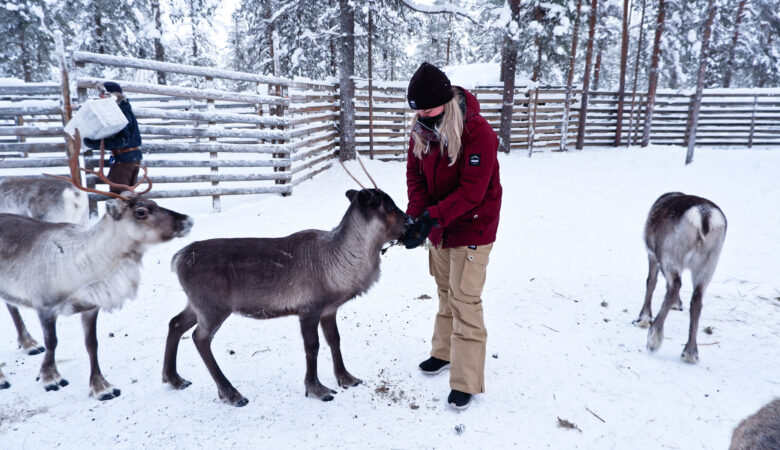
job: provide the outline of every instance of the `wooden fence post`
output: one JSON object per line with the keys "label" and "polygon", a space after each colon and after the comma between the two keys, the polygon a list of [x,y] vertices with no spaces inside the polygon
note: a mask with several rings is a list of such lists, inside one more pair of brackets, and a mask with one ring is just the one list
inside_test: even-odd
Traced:
{"label": "wooden fence post", "polygon": [[[93,150],[86,148],[83,154],[84,167],[88,169],[94,169],[95,165],[91,162],[94,155]],[[89,196],[89,213],[90,217],[97,217],[98,213],[97,204],[97,200],[95,196]],[[87,88],[83,87],[77,87],[77,96],[79,105],[83,105],[88,98],[87,92]],[[89,177],[85,177],[86,186],[92,189],[96,189],[96,183]],[[77,70],[82,70],[86,67],[84,62],[76,62],[75,65]]]}
{"label": "wooden fence post", "polygon": [[[210,161],[217,163],[210,167],[210,172],[215,175],[218,175],[219,171],[218,162],[219,160],[217,151],[210,151]],[[221,199],[220,195],[212,195],[212,206],[214,212],[221,212]],[[216,112],[215,103],[213,99],[208,99],[206,107],[207,112]],[[206,89],[214,89],[214,78],[206,76]],[[219,187],[219,181],[212,181],[211,185],[216,188]],[[216,142],[217,138],[211,135],[208,139],[209,142]],[[216,122],[208,121],[207,123],[207,127],[211,127],[212,125],[216,125]]]}
{"label": "wooden fence post", "polygon": [[[275,166],[273,170],[276,172],[282,172],[291,171],[290,160],[291,153],[289,149],[285,152],[281,152],[273,153],[273,158],[278,159],[285,159],[289,162],[287,166]],[[274,95],[280,97],[289,98],[289,94],[287,86],[279,85],[274,85],[273,88]],[[284,117],[287,107],[289,106],[279,105],[269,107],[273,116]],[[291,183],[283,179],[277,179],[274,184],[282,185]],[[270,128],[282,130],[284,129],[284,125],[278,125]],[[291,192],[286,192],[281,194],[284,197],[291,195]],[[271,85],[269,85],[269,96],[271,93]],[[272,140],[272,143],[278,143],[278,140]]]}
{"label": "wooden fence post", "polygon": [[757,107],[757,103],[758,95],[754,96],[752,112],[750,130],[748,145],[749,148],[752,148],[753,140],[755,125],[755,120]]}
{"label": "wooden fence post", "polygon": [[532,120],[530,125],[532,138],[529,144],[529,156],[530,158],[532,153],[536,132],[535,128],[536,126],[536,121],[538,108],[539,90],[538,84],[534,92],[534,102],[533,115]]}

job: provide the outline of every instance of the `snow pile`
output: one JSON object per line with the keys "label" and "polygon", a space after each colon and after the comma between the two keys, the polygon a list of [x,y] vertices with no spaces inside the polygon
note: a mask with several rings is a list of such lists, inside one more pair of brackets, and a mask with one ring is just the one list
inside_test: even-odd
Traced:
{"label": "snow pile", "polygon": [[[101,365],[107,379],[123,390],[120,398],[103,403],[87,397],[89,369],[79,318],[59,319],[57,360],[60,371],[72,384],[57,392],[45,392],[35,381],[42,356],[26,356],[17,350],[10,316],[0,312],[0,360],[12,386],[0,392],[0,440],[4,448],[94,447],[99,448],[243,448],[263,445],[272,448],[634,448],[726,448],[734,425],[780,393],[780,365],[777,354],[780,331],[780,288],[777,284],[780,216],[779,153],[774,149],[697,149],[694,165],[683,166],[685,150],[678,147],[593,149],[568,154],[500,155],[504,197],[499,235],[491,259],[483,298],[488,332],[486,389],[468,410],[457,414],[445,406],[449,376],[422,377],[415,365],[427,357],[437,303],[425,250],[390,249],[382,261],[383,278],[366,294],[339,309],[342,349],[347,368],[366,384],[338,392],[333,402],[325,403],[303,397],[305,357],[296,317],[258,321],[235,316],[228,319],[211,346],[227,378],[251,401],[242,409],[220,403],[214,384],[187,333],[179,349],[178,369],[194,385],[179,392],[161,384],[162,359],[169,319],[185,305],[185,297],[169,265],[172,254],[191,241],[216,237],[281,236],[306,228],[331,229],[348,207],[344,192],[356,185],[337,167],[295,188],[293,196],[222,197],[223,213],[212,213],[207,198],[160,200],[163,205],[195,216],[192,235],[148,250],[138,299],[113,314],[102,313],[98,325]],[[730,225],[718,269],[705,297],[699,333],[700,365],[685,364],[679,356],[687,338],[690,279],[684,276],[682,296],[687,310],[668,314],[665,344],[652,356],[645,351],[646,331],[630,325],[642,306],[647,265],[641,234],[648,208],[661,193],[677,190],[710,198],[724,210]],[[404,163],[365,161],[375,181],[405,208]],[[329,349],[321,337],[319,376],[324,385],[336,388]],[[42,337],[33,312],[21,311],[36,338]],[[657,311],[665,289],[660,281],[652,310]]]}

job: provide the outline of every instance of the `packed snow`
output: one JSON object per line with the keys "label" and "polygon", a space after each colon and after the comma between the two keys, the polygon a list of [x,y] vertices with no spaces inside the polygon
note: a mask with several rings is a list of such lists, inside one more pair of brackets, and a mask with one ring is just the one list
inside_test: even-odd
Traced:
{"label": "packed snow", "polygon": [[[296,188],[291,197],[270,196],[222,197],[222,213],[212,213],[209,198],[161,200],[163,205],[195,217],[192,235],[148,250],[139,297],[114,313],[102,313],[98,322],[101,366],[107,379],[123,390],[121,397],[104,403],[88,397],[89,366],[78,317],[59,319],[57,364],[70,385],[57,392],[45,392],[35,380],[42,357],[21,354],[9,315],[0,311],[0,361],[12,387],[0,392],[0,447],[5,448],[381,448],[566,448],[698,449],[727,448],[734,425],[780,393],[780,286],[778,280],[780,245],[780,185],[777,181],[780,152],[767,148],[697,149],[695,163],[684,166],[684,148],[652,146],[644,149],[587,148],[582,152],[534,154],[530,160],[523,151],[499,157],[504,195],[499,235],[492,254],[483,298],[488,336],[485,394],[477,395],[469,409],[458,413],[447,407],[448,372],[430,378],[419,373],[416,365],[428,356],[437,300],[424,249],[391,248],[382,259],[382,277],[366,295],[346,304],[339,311],[343,353],[348,369],[366,383],[339,391],[331,403],[304,397],[305,356],[296,317],[260,321],[234,316],[227,320],[213,342],[214,354],[229,379],[251,402],[241,409],[220,402],[216,388],[187,333],[179,348],[178,369],[194,385],[180,392],[161,383],[162,359],[169,319],[182,309],[186,299],[169,264],[174,252],[193,240],[221,237],[282,236],[305,228],[334,228],[348,205],[344,192],[357,186],[337,165]],[[728,219],[728,233],[718,269],[705,297],[699,332],[699,365],[690,365],[679,358],[687,338],[690,279],[684,276],[682,296],[687,310],[668,314],[663,345],[654,355],[645,351],[646,331],[630,324],[641,309],[647,266],[641,234],[647,211],[656,197],[671,190],[704,196],[719,204]],[[405,167],[402,162],[365,161],[375,180],[402,208],[406,206]],[[321,337],[319,376],[324,385],[336,388],[329,349]],[[33,312],[21,311],[37,340],[43,340]],[[653,311],[659,309],[665,286],[659,279]]]}

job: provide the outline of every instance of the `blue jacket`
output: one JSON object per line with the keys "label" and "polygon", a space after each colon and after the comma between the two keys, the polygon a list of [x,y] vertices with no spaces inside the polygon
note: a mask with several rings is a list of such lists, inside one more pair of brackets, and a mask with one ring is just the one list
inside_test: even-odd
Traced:
{"label": "blue jacket", "polygon": [[[128,121],[128,125],[113,136],[104,138],[106,150],[114,150],[127,148],[140,147],[142,143],[139,129],[137,121],[132,109],[129,100],[123,99],[118,105],[124,114]],[[119,154],[113,157],[120,162],[136,162],[142,160],[142,154],[140,149],[133,151]],[[90,149],[99,149],[101,141],[87,138],[84,138],[84,142]]]}

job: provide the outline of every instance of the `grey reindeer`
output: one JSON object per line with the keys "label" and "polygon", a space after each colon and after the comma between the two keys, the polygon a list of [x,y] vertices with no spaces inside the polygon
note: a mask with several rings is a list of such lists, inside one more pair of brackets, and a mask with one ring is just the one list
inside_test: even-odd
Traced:
{"label": "grey reindeer", "polygon": [[[65,222],[85,226],[88,221],[88,198],[86,193],[80,190],[68,181],[44,176],[34,177],[9,177],[0,179],[0,213],[16,214],[54,223]],[[29,355],[35,355],[44,351],[44,347],[39,345],[29,332],[18,309],[14,306],[6,304],[17,332],[17,339],[19,347]]]}
{"label": "grey reindeer", "polygon": [[759,410],[759,411],[745,419],[734,429],[729,450],[776,450],[780,449],[780,398],[776,398]]}
{"label": "grey reindeer", "polygon": [[282,238],[249,238],[215,239],[195,242],[183,248],[173,257],[172,266],[188,298],[186,308],[170,320],[163,365],[163,382],[182,390],[192,384],[177,373],[176,360],[178,345],[183,333],[197,324],[192,339],[206,366],[217,385],[219,398],[234,406],[245,406],[249,401],[234,388],[218,366],[211,349],[211,341],[223,322],[233,313],[257,319],[265,319],[298,314],[306,355],[305,394],[326,401],[332,400],[335,391],[321,384],[317,374],[317,357],[319,348],[318,323],[322,328],[325,338],[331,349],[336,380],[341,387],[356,386],[363,382],[349,373],[345,367],[340,348],[340,338],[336,318],[337,309],[347,301],[366,292],[380,277],[380,252],[383,244],[400,238],[405,230],[406,216],[386,193],[378,189],[347,190],[350,204],[339,225],[331,231],[304,230]]}
{"label": "grey reindeer", "polygon": [[[661,195],[651,207],[645,226],[644,236],[648,254],[649,266],[644,304],[634,324],[644,328],[649,326],[647,348],[652,352],[656,351],[662,344],[664,322],[670,309],[682,310],[682,302],[679,295],[683,270],[690,269],[694,288],[690,306],[689,338],[681,356],[686,362],[697,363],[699,359],[696,338],[702,306],[702,298],[716,268],[726,233],[727,225],[726,217],[716,204],[707,199],[678,192],[672,192]],[[656,317],[652,320],[651,305],[652,296],[656,285],[659,268],[666,280],[667,289],[663,303]]]}
{"label": "grey reindeer", "polygon": [[[55,361],[55,350],[57,345],[56,320],[59,315],[81,314],[86,346],[90,362],[90,395],[102,400],[108,400],[120,395],[121,391],[106,381],[98,365],[96,326],[98,311],[118,308],[128,299],[135,298],[140,281],[140,270],[143,254],[150,245],[188,234],[193,222],[190,217],[161,207],[154,202],[134,194],[135,187],[112,183],[103,173],[103,147],[99,172],[78,168],[78,145],[71,140],[69,149],[72,183],[81,190],[100,193],[114,198],[106,202],[106,214],[90,229],[67,223],[53,223],[14,214],[0,214],[0,298],[15,305],[33,308],[37,311],[44,335],[45,352],[38,378],[46,391],[56,390],[69,384],[58,372]],[[83,187],[80,183],[79,170],[96,174],[107,184],[131,192],[121,195]],[[0,370],[0,388],[8,388],[10,384]],[[149,181],[145,172],[142,181]],[[77,133],[76,142],[81,141]]]}

